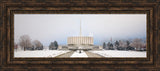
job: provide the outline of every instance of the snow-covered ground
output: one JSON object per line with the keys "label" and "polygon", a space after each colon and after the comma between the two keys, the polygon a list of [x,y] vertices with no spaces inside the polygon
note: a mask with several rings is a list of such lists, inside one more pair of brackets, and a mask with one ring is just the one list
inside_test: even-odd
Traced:
{"label": "snow-covered ground", "polygon": [[33,57],[31,58],[35,57],[33,58],[40,57],[55,57],[62,54],[69,52],[69,50],[42,50],[28,51],[24,51],[20,50],[22,51],[15,51],[14,53],[14,57],[17,58],[28,58]]}
{"label": "snow-covered ground", "polygon": [[79,50],[75,51],[71,56],[72,57],[82,57],[83,58],[88,57],[86,53],[85,53],[82,49],[80,54],[79,51]]}
{"label": "snow-covered ground", "polygon": [[97,51],[88,51],[94,53],[101,55],[105,57],[123,57],[121,58],[127,57],[125,58],[131,57],[135,57],[133,58],[137,57],[136,58],[140,57],[138,58],[143,58],[147,57],[147,55],[146,51],[141,52],[143,51],[126,51],[112,50],[101,50]]}
{"label": "snow-covered ground", "polygon": [[[14,57],[17,58],[29,58],[44,57],[55,57],[62,54],[69,52],[71,51],[69,50],[53,50],[43,49],[45,50],[40,50],[28,51],[18,50],[16,51],[15,49],[14,53]],[[89,52],[101,55],[102,56],[110,58],[112,57],[121,58],[130,58],[128,57],[133,58],[143,58],[147,57],[147,55],[146,51],[127,51],[111,50],[93,50],[89,51]],[[86,58],[88,57],[86,53],[83,51],[82,50],[80,54],[78,49],[77,51],[76,51],[69,57],[73,58],[71,57],[75,58],[73,57],[80,58]]]}

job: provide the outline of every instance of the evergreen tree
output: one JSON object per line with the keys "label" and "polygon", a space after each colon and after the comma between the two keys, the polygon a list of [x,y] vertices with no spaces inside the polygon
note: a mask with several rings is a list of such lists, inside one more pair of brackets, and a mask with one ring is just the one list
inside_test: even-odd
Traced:
{"label": "evergreen tree", "polygon": [[117,41],[115,43],[115,45],[118,49],[119,45],[119,42]]}
{"label": "evergreen tree", "polygon": [[52,50],[54,49],[54,43],[52,41],[49,46],[49,49]]}
{"label": "evergreen tree", "polygon": [[56,47],[56,50],[58,48],[58,44],[57,41],[55,41],[53,42],[55,47]]}
{"label": "evergreen tree", "polygon": [[103,45],[103,49],[107,48],[106,47],[106,43],[104,41]]}
{"label": "evergreen tree", "polygon": [[126,44],[127,42],[127,48],[130,44],[130,43],[127,39]]}
{"label": "evergreen tree", "polygon": [[107,45],[108,48],[110,48],[110,44],[112,43],[108,42]]}
{"label": "evergreen tree", "polygon": [[55,42],[51,42],[49,46],[49,48],[50,50],[54,50],[58,48],[58,45],[57,41],[53,41]]}

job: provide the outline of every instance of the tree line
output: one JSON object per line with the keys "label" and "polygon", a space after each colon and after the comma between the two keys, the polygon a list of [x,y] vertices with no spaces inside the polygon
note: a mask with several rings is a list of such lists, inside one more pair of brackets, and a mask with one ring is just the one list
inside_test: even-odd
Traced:
{"label": "tree line", "polygon": [[[16,43],[14,43],[14,48],[17,49],[18,49],[18,45],[21,46],[19,47],[25,51],[28,50],[43,50],[44,48],[43,44],[38,40],[31,41],[31,38],[27,35],[22,35],[21,37],[20,35],[19,41],[16,45]],[[49,46],[49,49],[52,50],[57,50],[58,49],[58,45],[57,41],[53,41],[55,42],[51,42]]]}
{"label": "tree line", "polygon": [[133,39],[133,41],[126,40],[126,41],[119,40],[118,42],[116,39],[116,41],[112,43],[110,42],[106,43],[105,41],[103,44],[103,49],[108,50],[131,50],[142,51],[146,51],[146,43],[141,40],[143,39],[135,38],[137,39]]}

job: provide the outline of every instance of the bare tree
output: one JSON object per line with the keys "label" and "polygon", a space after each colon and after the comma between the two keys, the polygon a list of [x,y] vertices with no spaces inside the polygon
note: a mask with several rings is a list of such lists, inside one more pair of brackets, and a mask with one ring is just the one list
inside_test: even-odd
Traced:
{"label": "bare tree", "polygon": [[41,47],[42,45],[42,43],[38,40],[34,40],[33,43],[36,47]]}
{"label": "bare tree", "polygon": [[127,47],[127,43],[123,41],[119,41],[119,46],[125,48]]}
{"label": "bare tree", "polygon": [[36,49],[41,50],[43,49],[43,45],[42,44],[39,40],[35,40],[34,39],[33,44],[36,48]]}
{"label": "bare tree", "polygon": [[14,43],[14,48],[17,52],[18,46],[18,44]]}
{"label": "bare tree", "polygon": [[134,39],[132,43],[129,45],[136,48],[136,50],[139,50],[142,46],[143,48],[143,44],[141,39],[135,38],[137,39]]}
{"label": "bare tree", "polygon": [[116,49],[121,50],[125,50],[127,46],[127,43],[121,40],[119,40],[119,47]]}
{"label": "bare tree", "polygon": [[24,50],[25,52],[26,48],[32,47],[31,40],[29,36],[27,35],[22,35],[19,40],[20,47],[21,46]]}

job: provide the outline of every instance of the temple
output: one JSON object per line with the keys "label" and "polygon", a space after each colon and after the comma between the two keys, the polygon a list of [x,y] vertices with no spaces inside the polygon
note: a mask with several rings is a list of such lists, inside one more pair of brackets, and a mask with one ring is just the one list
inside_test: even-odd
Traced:
{"label": "temple", "polygon": [[68,46],[70,46],[70,49],[78,49],[76,48],[81,47],[81,49],[91,49],[91,46],[95,45],[94,44],[93,36],[83,36],[82,33],[81,28],[82,30],[81,25],[81,20],[80,22],[80,32],[79,36],[74,36],[68,37],[67,42]]}

